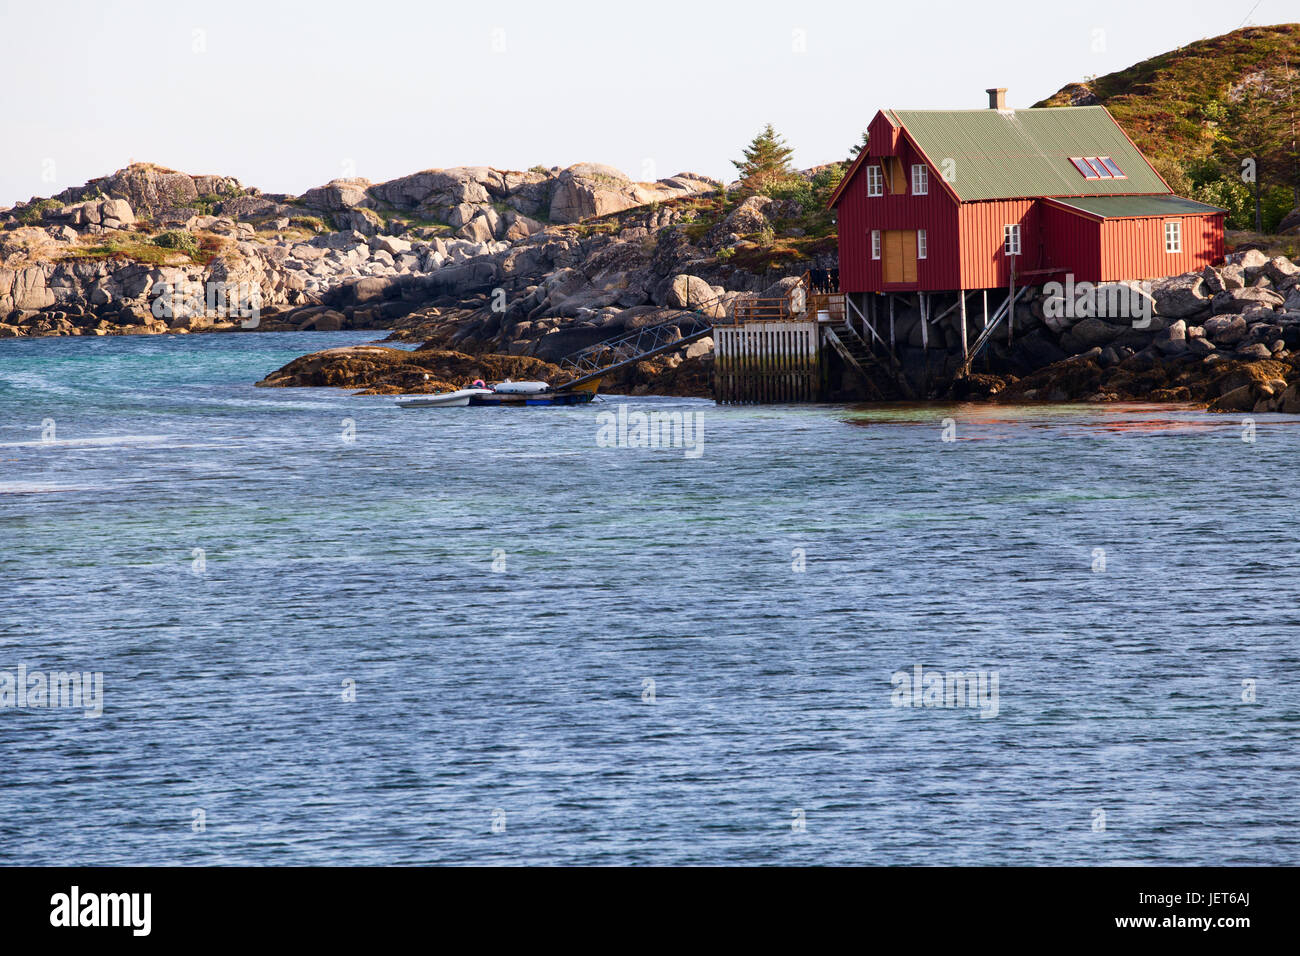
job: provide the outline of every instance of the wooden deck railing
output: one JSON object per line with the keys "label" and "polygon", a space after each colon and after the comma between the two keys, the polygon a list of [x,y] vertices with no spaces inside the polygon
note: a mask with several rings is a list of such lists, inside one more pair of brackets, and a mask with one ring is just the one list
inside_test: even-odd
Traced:
{"label": "wooden deck railing", "polygon": [[800,284],[794,287],[783,297],[735,299],[727,317],[718,321],[723,324],[740,324],[748,322],[765,322],[788,321],[795,319],[815,320],[819,313],[827,313],[831,321],[843,322],[847,313],[843,293],[837,292],[811,294],[812,285],[810,274],[806,271],[800,278]]}

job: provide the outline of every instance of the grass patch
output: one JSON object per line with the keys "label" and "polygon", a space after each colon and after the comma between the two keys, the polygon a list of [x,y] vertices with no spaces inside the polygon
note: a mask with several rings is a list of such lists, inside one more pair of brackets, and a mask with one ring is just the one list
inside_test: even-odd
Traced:
{"label": "grass patch", "polygon": [[129,259],[154,265],[172,265],[181,264],[178,259],[189,258],[186,254],[177,250],[161,247],[134,237],[122,238],[116,237],[95,245],[83,246],[71,251],[62,257],[65,260]]}
{"label": "grass patch", "polygon": [[771,270],[783,269],[800,262],[811,262],[816,256],[836,251],[837,244],[835,236],[825,237],[804,236],[800,237],[776,237],[769,245],[751,241],[732,247],[732,254],[728,257],[729,263],[737,268],[759,274]]}
{"label": "grass patch", "polygon": [[1225,230],[1225,248],[1228,253],[1244,247],[1258,249],[1271,258],[1279,255],[1293,260],[1300,256],[1300,237],[1273,235],[1251,231]]}
{"label": "grass patch", "polygon": [[[134,233],[114,235],[89,244],[78,246],[61,256],[61,260],[95,260],[110,259],[131,260],[156,266],[185,265],[186,261],[205,266],[224,252],[227,245],[225,240],[214,235],[196,235],[175,231],[151,238]],[[180,239],[165,238],[170,236],[184,236]]]}
{"label": "grass patch", "polygon": [[318,216],[296,216],[290,218],[290,225],[299,227],[310,231],[314,234],[319,234],[330,230],[322,218]]}

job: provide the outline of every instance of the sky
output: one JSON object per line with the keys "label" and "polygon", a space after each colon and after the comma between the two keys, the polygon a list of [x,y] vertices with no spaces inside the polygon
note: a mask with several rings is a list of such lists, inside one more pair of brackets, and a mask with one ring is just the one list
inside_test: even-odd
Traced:
{"label": "sky", "polygon": [[228,175],[269,192],[296,193],[344,175],[382,181],[429,168],[477,164],[512,169],[602,161],[644,181],[689,171],[731,180],[740,148],[770,121],[795,149],[795,164],[804,167],[844,158],[878,108],[979,108],[987,105],[986,87],[1006,86],[1009,106],[1025,107],[1086,76],[1105,74],[1181,45],[1238,28],[1297,19],[1295,0],[1181,0],[1177,2],[1018,0],[900,3],[743,0],[665,4],[560,0],[374,3],[180,0],[0,0],[0,117],[0,207],[54,193],[142,160],[189,172]]}

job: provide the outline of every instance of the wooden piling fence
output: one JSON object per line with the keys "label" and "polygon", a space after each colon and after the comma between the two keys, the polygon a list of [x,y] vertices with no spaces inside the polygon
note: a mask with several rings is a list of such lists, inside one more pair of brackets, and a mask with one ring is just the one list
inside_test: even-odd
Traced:
{"label": "wooden piling fence", "polygon": [[820,331],[816,321],[755,321],[715,325],[714,330],[715,368],[715,400],[719,403],[778,403],[816,401],[820,396]]}

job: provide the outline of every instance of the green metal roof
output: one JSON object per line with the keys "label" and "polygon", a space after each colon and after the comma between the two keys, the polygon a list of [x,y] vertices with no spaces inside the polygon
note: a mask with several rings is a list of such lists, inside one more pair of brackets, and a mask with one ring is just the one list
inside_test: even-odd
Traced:
{"label": "green metal roof", "polygon": [[1101,196],[1054,198],[1054,202],[1102,219],[1193,215],[1226,211],[1217,207],[1172,195],[1152,196]]}
{"label": "green metal roof", "polygon": [[[943,175],[947,159],[952,161],[950,183],[962,201],[1048,196],[1109,195],[1170,192],[1166,186],[1102,106],[1008,110],[890,110],[886,114],[902,125]],[[1085,179],[1071,161],[1071,157],[1111,156],[1126,179]]]}

